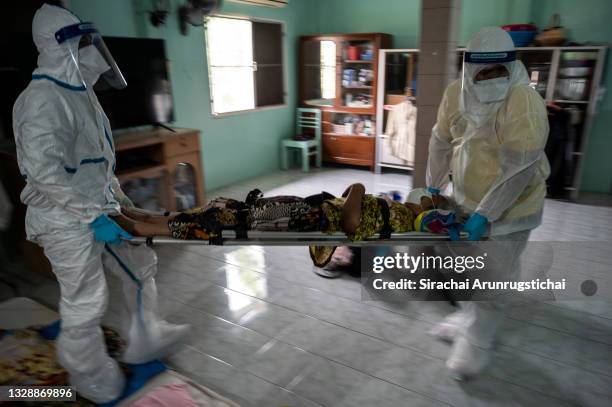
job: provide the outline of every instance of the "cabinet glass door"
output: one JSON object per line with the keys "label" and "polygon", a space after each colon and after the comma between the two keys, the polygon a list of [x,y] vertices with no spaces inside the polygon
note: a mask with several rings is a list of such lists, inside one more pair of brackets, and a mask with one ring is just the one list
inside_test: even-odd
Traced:
{"label": "cabinet glass door", "polygon": [[195,207],[197,199],[196,181],[195,170],[192,165],[185,163],[181,163],[176,166],[174,173],[173,185],[174,187],[174,194],[176,201],[176,209],[179,211],[186,210]]}
{"label": "cabinet glass door", "polygon": [[312,106],[334,106],[336,97],[336,42],[329,40],[312,40],[306,41],[303,45],[303,94],[304,104]]}
{"label": "cabinet glass door", "polygon": [[414,161],[414,150],[416,131],[416,99],[417,93],[416,84],[418,61],[418,52],[386,52],[385,57],[385,75],[384,94],[378,97],[384,97],[381,133],[379,135],[378,153],[380,165],[384,166],[412,168]]}
{"label": "cabinet glass door", "polygon": [[561,51],[554,99],[559,102],[572,103],[587,103],[590,96],[590,93],[594,68],[597,60],[598,54],[597,50],[586,50],[582,51],[566,50]]}
{"label": "cabinet glass door", "polygon": [[519,50],[517,54],[517,59],[521,61],[527,70],[530,80],[530,86],[536,90],[545,100],[548,96],[549,91],[548,86],[550,78],[550,72],[553,59],[553,50],[533,50]]}
{"label": "cabinet glass door", "polygon": [[342,41],[342,51],[341,94],[341,106],[357,108],[371,108],[373,104],[374,62],[375,58],[374,51],[374,45],[372,41],[355,40],[351,41]]}

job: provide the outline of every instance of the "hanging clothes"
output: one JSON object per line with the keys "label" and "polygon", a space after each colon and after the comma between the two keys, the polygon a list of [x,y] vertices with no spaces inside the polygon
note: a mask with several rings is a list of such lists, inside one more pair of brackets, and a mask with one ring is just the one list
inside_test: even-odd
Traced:
{"label": "hanging clothes", "polygon": [[393,155],[410,163],[414,163],[417,109],[411,101],[407,100],[394,106],[390,113],[385,134],[390,138],[391,151]]}

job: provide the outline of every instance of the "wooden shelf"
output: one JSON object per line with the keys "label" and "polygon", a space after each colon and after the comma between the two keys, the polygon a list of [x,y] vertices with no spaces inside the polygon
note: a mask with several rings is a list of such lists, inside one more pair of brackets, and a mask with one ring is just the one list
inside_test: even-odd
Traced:
{"label": "wooden shelf", "polygon": [[[363,115],[376,115],[376,112],[374,106],[362,107],[335,106],[316,106],[321,110],[327,113],[349,113]],[[311,107],[313,106],[304,105],[307,107]]]}
{"label": "wooden shelf", "polygon": [[372,109],[373,107],[373,105],[365,105],[363,106],[345,106],[346,108],[353,109]]}
{"label": "wooden shelf", "polygon": [[360,90],[371,90],[372,88],[372,86],[371,85],[357,86],[347,86],[343,85],[341,86],[345,89]]}
{"label": "wooden shelf", "polygon": [[373,62],[373,60],[344,60],[343,63],[346,64],[372,64]]}
{"label": "wooden shelf", "polygon": [[324,136],[343,137],[357,137],[362,138],[375,137],[372,135],[368,135],[354,134],[338,133],[328,132],[324,132],[323,134]]}

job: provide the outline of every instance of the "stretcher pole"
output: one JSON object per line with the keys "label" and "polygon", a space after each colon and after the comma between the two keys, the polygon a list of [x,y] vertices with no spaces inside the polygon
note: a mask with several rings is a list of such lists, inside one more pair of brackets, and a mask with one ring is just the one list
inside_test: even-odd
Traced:
{"label": "stretcher pole", "polygon": [[[352,242],[342,233],[328,234],[321,232],[294,232],[260,231],[253,230],[248,232],[248,239],[237,239],[235,232],[231,230],[225,230],[221,238],[217,240],[217,245],[229,245],[233,246],[254,245],[296,246],[305,245],[328,245],[339,246],[343,245],[358,246],[374,245],[381,246],[387,246],[405,242],[432,242],[449,241],[449,235],[420,232],[392,233],[390,239],[381,240],[375,236],[364,241]],[[212,245],[208,240],[185,240],[162,236],[154,237],[134,237],[130,242],[139,244],[156,245]],[[461,240],[467,239],[467,234],[461,233]]]}

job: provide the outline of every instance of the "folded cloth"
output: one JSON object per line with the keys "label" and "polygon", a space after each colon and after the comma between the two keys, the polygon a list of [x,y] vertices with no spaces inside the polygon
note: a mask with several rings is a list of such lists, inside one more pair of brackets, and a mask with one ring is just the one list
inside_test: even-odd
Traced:
{"label": "folded cloth", "polygon": [[172,407],[176,406],[187,407],[197,407],[188,390],[188,386],[185,384],[168,384],[156,388],[130,405],[133,407]]}

